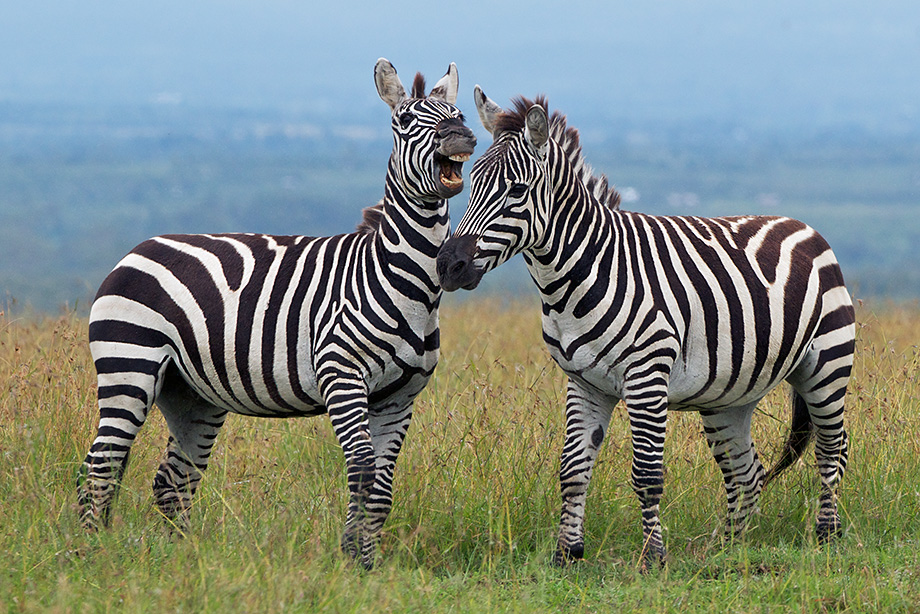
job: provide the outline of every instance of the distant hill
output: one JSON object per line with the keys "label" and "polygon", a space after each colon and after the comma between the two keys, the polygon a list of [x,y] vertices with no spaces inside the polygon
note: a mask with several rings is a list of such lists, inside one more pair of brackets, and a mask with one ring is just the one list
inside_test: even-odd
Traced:
{"label": "distant hill", "polygon": [[[352,231],[360,218],[360,210],[380,199],[391,144],[389,130],[380,117],[337,122],[309,115],[230,110],[187,110],[160,106],[114,107],[21,104],[0,104],[0,299],[51,311],[64,304],[86,306],[105,275],[130,248],[149,236],[170,232],[220,232],[235,231],[320,235]],[[793,215],[813,225],[831,241],[856,296],[920,297],[920,274],[914,262],[920,242],[920,137],[868,134],[860,130],[798,133],[741,130],[730,123],[677,122],[652,124],[581,121],[571,113],[570,122],[582,131],[588,161],[622,190],[626,208],[653,213],[707,215],[762,213]],[[486,277],[484,288],[530,288],[519,264]],[[466,192],[451,202],[452,219],[459,221],[466,203]],[[482,134],[479,154],[491,139]]]}

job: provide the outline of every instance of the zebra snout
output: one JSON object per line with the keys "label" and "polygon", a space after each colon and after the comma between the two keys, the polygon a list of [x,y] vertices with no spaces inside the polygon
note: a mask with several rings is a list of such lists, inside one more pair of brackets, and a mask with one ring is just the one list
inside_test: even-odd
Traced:
{"label": "zebra snout", "polygon": [[464,123],[460,118],[450,118],[439,121],[436,127],[438,137],[444,137],[452,134],[472,139],[475,144],[475,137],[473,131],[468,127]]}
{"label": "zebra snout", "polygon": [[458,155],[467,157],[472,154],[477,143],[477,140],[473,132],[463,124],[462,120],[455,118],[441,121],[436,128],[436,137],[439,147],[439,153],[448,157]]}
{"label": "zebra snout", "polygon": [[479,269],[472,263],[476,252],[476,238],[469,235],[450,238],[440,249],[437,258],[437,272],[442,289],[451,292],[461,288],[471,290],[477,286],[483,275],[483,271]]}

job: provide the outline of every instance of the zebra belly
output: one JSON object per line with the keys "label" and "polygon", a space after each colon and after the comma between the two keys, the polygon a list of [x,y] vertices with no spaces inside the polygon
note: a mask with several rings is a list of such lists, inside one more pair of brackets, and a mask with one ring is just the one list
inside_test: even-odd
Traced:
{"label": "zebra belly", "polygon": [[761,369],[753,369],[749,363],[734,366],[726,365],[711,374],[707,364],[697,365],[678,360],[672,369],[669,381],[668,396],[669,408],[680,411],[711,410],[739,407],[755,404],[787,377],[799,359],[788,356],[786,361],[778,365],[776,360],[768,361]]}
{"label": "zebra belly", "polygon": [[[212,382],[203,387],[201,382],[192,383],[189,375],[183,372],[182,376],[186,383],[203,399],[230,412],[250,416],[283,418],[315,416],[327,413],[327,409],[315,383],[315,375],[311,370],[307,375],[313,385],[302,391],[308,395],[299,394],[296,398],[284,399],[280,402],[252,396],[239,397]],[[370,410],[396,405],[403,406],[408,405],[424,389],[430,378],[430,371],[408,371],[381,373],[365,382],[368,387],[368,405]],[[215,396],[215,388],[222,391]],[[231,388],[240,388],[239,384]]]}
{"label": "zebra belly", "polygon": [[[669,410],[684,411],[715,410],[743,406],[755,403],[783,381],[796,366],[807,343],[800,345],[799,350],[786,356],[782,364],[778,365],[776,357],[770,357],[761,364],[747,357],[736,364],[716,361],[715,365],[710,364],[709,353],[685,342],[683,350],[673,362],[659,359],[645,359],[637,355],[630,355],[629,346],[618,348],[602,356],[589,343],[569,357],[550,345],[551,356],[567,374],[604,395],[622,399],[628,386],[629,372],[644,372],[656,362],[668,379],[667,395]],[[679,340],[675,337],[671,345],[678,346]]]}
{"label": "zebra belly", "polygon": [[[273,381],[273,391],[269,392],[265,382],[256,383],[252,380],[239,377],[227,377],[225,371],[222,377],[213,370],[204,369],[205,377],[199,372],[192,374],[177,364],[178,371],[186,384],[205,401],[233,413],[244,415],[280,418],[306,416],[316,416],[326,413],[326,408],[316,388],[314,376],[303,383],[308,383],[295,394],[289,391],[283,396],[277,393],[278,383]],[[163,385],[170,385],[168,378]]]}
{"label": "zebra belly", "polygon": [[[670,374],[667,391],[668,409],[675,411],[692,411],[725,409],[744,406],[757,402],[783,380],[782,376],[766,385],[750,388],[739,385],[722,390],[718,395],[700,396],[700,390],[706,387],[706,378],[700,372],[689,372],[683,369],[675,369]],[[596,368],[581,370],[564,369],[568,376],[606,396],[622,400],[627,379],[621,369]],[[719,386],[717,380],[714,385]]]}

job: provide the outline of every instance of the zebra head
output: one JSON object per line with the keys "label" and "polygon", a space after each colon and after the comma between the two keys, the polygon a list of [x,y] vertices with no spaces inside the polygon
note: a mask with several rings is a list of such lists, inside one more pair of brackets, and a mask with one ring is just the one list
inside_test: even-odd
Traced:
{"label": "zebra head", "polygon": [[455,104],[459,83],[456,65],[451,63],[446,74],[438,81],[428,95],[424,93],[425,81],[420,73],[416,75],[410,97],[402,85],[392,64],[384,58],[380,58],[375,67],[375,80],[379,96],[391,107],[394,146],[390,167],[400,185],[410,197],[423,201],[436,201],[454,196],[463,189],[462,163],[469,160],[476,144],[476,139],[471,130],[464,125],[464,118]]}
{"label": "zebra head", "polygon": [[547,160],[550,144],[550,123],[544,99],[538,98],[534,104],[521,98],[516,101],[516,112],[506,112],[484,94],[478,84],[474,90],[474,99],[482,124],[493,136],[494,142],[474,164],[471,173],[471,189],[469,205],[454,234],[439,250],[437,265],[440,284],[445,291],[453,291],[459,288],[470,290],[477,286],[485,274],[518,253],[535,246],[542,235],[546,217],[545,208],[549,198],[550,183],[548,179]]}

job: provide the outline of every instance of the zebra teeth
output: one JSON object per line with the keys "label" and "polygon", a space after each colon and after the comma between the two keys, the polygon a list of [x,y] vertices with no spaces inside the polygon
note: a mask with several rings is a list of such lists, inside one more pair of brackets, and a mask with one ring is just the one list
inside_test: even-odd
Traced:
{"label": "zebra teeth", "polygon": [[449,159],[455,162],[467,162],[470,158],[470,154],[454,154],[449,156]]}
{"label": "zebra teeth", "polygon": [[439,157],[438,162],[440,168],[439,177],[441,183],[444,187],[453,192],[459,191],[463,187],[462,164],[454,158],[462,157],[469,158],[469,154],[454,154],[448,157]]}

